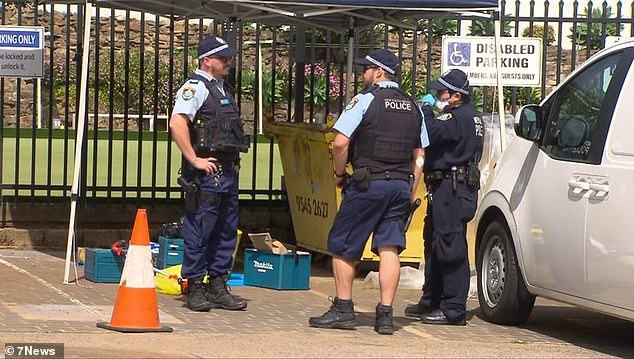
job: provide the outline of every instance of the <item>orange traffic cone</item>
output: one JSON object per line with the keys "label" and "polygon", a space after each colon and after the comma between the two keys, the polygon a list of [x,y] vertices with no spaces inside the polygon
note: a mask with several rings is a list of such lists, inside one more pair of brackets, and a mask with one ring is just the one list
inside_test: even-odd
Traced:
{"label": "orange traffic cone", "polygon": [[155,290],[154,276],[151,255],[147,214],[145,209],[138,209],[127,253],[124,267],[114,308],[110,323],[98,322],[97,327],[123,332],[172,332],[172,328],[160,325],[157,298]]}

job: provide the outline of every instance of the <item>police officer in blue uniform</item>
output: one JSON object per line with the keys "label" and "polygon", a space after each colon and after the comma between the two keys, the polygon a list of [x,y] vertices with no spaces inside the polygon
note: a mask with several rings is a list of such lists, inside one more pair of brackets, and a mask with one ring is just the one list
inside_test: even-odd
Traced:
{"label": "police officer in blue uniform", "polygon": [[[393,334],[392,306],[400,277],[400,263],[398,255],[405,247],[405,238],[403,217],[414,198],[415,189],[421,176],[424,159],[424,148],[429,143],[422,115],[416,101],[399,89],[398,84],[394,82],[398,67],[398,60],[394,54],[384,48],[370,52],[365,58],[355,60],[356,64],[363,66],[363,81],[366,89],[351,100],[334,126],[336,133],[333,154],[335,183],[342,191],[343,200],[336,216],[328,238],[328,250],[333,256],[333,270],[335,278],[336,294],[331,307],[324,315],[309,318],[309,326],[325,328],[352,329],[357,325],[352,301],[352,287],[355,271],[355,264],[361,257],[369,235],[373,233],[372,251],[380,256],[379,278],[381,293],[380,301],[376,307],[375,331],[381,334]],[[348,160],[352,165],[354,172],[349,178],[344,169]]]}
{"label": "police officer in blue uniform", "polygon": [[[232,257],[237,241],[238,207],[238,183],[239,153],[248,151],[249,144],[248,136],[244,136],[242,123],[232,90],[224,80],[229,73],[232,57],[238,52],[221,38],[212,36],[202,39],[198,47],[198,68],[186,81],[178,91],[170,123],[171,133],[185,160],[179,182],[185,192],[186,208],[181,234],[185,241],[182,276],[188,280],[187,307],[194,311],[208,311],[212,308],[235,310],[245,309],[247,305],[245,300],[230,293],[226,283],[232,266]],[[205,285],[202,280],[208,273],[209,279]]]}
{"label": "police officer in blue uniform", "polygon": [[[481,118],[470,101],[469,81],[466,74],[455,68],[429,84],[429,88],[438,90],[438,101],[431,95],[426,95],[423,99],[422,109],[425,116],[425,123],[429,133],[430,145],[426,150],[426,160],[423,171],[428,193],[428,204],[423,233],[424,243],[425,277],[422,296],[418,303],[407,307],[404,313],[408,316],[418,316],[425,324],[466,325],[466,303],[470,280],[470,269],[468,259],[466,231],[467,222],[473,218],[476,209],[480,177],[478,167],[483,145],[483,128]],[[432,104],[443,108],[442,114],[434,118]]]}

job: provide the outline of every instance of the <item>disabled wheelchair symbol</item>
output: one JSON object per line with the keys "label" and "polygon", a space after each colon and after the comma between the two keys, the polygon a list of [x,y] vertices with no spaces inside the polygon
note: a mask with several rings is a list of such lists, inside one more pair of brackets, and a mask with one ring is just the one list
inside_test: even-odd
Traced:
{"label": "disabled wheelchair symbol", "polygon": [[450,42],[448,47],[449,51],[449,56],[448,58],[450,66],[470,66],[470,51],[471,53],[470,43],[464,43]]}

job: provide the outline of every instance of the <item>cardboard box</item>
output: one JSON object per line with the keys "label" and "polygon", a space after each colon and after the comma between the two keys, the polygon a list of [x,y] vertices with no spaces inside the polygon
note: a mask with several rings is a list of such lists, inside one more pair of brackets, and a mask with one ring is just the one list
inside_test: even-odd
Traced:
{"label": "cardboard box", "polygon": [[279,241],[275,240],[271,237],[270,233],[266,232],[267,233],[251,233],[248,235],[252,242],[255,249],[266,252],[270,252],[276,254],[282,254],[287,253],[291,251],[291,249],[287,248],[291,245],[286,245]]}
{"label": "cardboard box", "polygon": [[244,277],[244,284],[250,286],[255,286],[281,290],[293,290],[310,289],[311,253],[299,251],[281,254],[274,254],[269,251],[247,248],[245,252]]}

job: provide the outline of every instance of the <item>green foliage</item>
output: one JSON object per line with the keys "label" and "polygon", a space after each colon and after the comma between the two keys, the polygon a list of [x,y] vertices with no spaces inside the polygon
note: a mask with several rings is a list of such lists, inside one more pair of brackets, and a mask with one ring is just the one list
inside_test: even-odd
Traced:
{"label": "green foliage", "polygon": [[[601,49],[603,42],[603,24],[596,22],[598,23],[578,23],[576,28],[571,28],[571,34],[567,37],[572,40],[574,44],[584,48],[597,49]],[[584,11],[584,17],[588,19],[591,17],[593,19],[612,19],[613,17],[611,6],[607,6],[604,13],[601,8],[595,8],[590,11],[589,7],[587,5]],[[623,25],[619,24],[618,29],[616,24],[612,22],[605,24],[605,36],[618,36],[623,29]]]}
{"label": "green foliage", "polygon": [[[263,88],[262,99],[262,107],[270,107],[273,103],[278,104],[282,102],[287,98],[288,92],[288,87],[286,75],[286,72],[282,71],[276,71],[275,78],[275,90],[273,93],[273,77],[272,72],[264,71],[262,74],[262,84]],[[256,93],[257,79],[255,71],[252,70],[248,71],[243,71],[241,75],[241,90],[242,96],[250,100],[255,100]]]}
{"label": "green foliage", "polygon": [[[522,106],[528,104],[538,104],[541,100],[541,90],[537,88],[527,87],[506,87],[503,92],[504,96],[504,105],[506,109],[511,107],[513,100],[513,91],[516,90],[516,106]],[[472,102],[476,108],[485,113],[498,112],[497,92],[497,88],[493,87],[475,87],[472,91]]]}
{"label": "green foliage", "polygon": [[[544,27],[541,25],[534,25],[532,28],[533,32],[531,36],[530,32],[530,28],[525,28],[523,31],[522,36],[525,37],[539,38],[544,39]],[[550,24],[547,27],[547,32],[545,40],[547,45],[551,45],[555,40],[554,28]]]}
{"label": "green foliage", "polygon": [[[471,26],[469,26],[469,31],[471,35],[476,36],[495,36],[495,21],[492,19],[487,19],[485,20],[473,20]],[[502,36],[506,37],[511,36],[511,31],[513,28],[510,21],[504,21]]]}
{"label": "green foliage", "polygon": [[[324,63],[317,63],[312,66],[306,63],[304,73],[304,100],[307,105],[312,102],[315,107],[320,108],[325,105],[327,96],[331,102],[338,99],[340,86],[339,77],[334,65],[331,65],[329,76],[327,78]],[[270,107],[274,98],[276,104],[281,104],[285,102],[288,97],[289,92],[288,79],[288,69],[280,66],[275,73],[275,88],[274,95],[272,98],[273,80],[272,72],[268,71],[263,71],[263,107]],[[249,100],[254,100],[255,94],[256,79],[254,71],[244,71],[242,74],[242,83],[241,85],[242,95]],[[292,85],[295,83],[293,70],[292,77]],[[314,76],[311,75],[314,69]]]}
{"label": "green foliage", "polygon": [[413,73],[411,69],[404,69],[401,74],[401,79],[400,88],[405,92],[409,94],[417,99],[419,99],[426,94],[425,87],[420,85],[425,83],[424,78],[416,78],[416,88],[412,90],[413,80],[415,75]]}
{"label": "green foliage", "polygon": [[[95,82],[94,62],[90,63],[88,86],[88,99],[91,107],[90,111],[94,111],[93,100],[96,89],[98,89],[98,111],[102,113],[123,113],[127,109],[129,114],[138,114],[140,109],[141,89],[143,89],[143,112],[150,113],[166,114],[171,110],[170,95],[175,93],[180,84],[182,78],[174,73],[173,88],[169,89],[169,62],[171,57],[174,62],[173,72],[177,73],[184,69],[184,51],[178,50],[171,56],[166,52],[159,53],[159,62],[158,73],[155,73],[154,60],[154,52],[144,51],[143,66],[143,72],[141,76],[141,57],[139,52],[129,52],[127,66],[125,52],[121,51],[114,54],[113,72],[114,76],[110,78],[110,71],[111,67],[109,54],[100,57],[98,76],[99,81]],[[76,89],[79,83],[77,76],[75,63],[71,62],[67,68],[64,62],[54,63],[53,70],[53,91],[54,101],[64,104],[67,92],[69,100],[69,108],[73,108],[76,103]],[[189,53],[189,69],[196,69],[196,61],[194,52]],[[154,90],[159,91],[155,111],[154,96]],[[127,82],[126,88],[126,66],[128,69]],[[111,100],[113,104],[112,109],[108,108]],[[111,85],[113,90],[111,97],[110,92]],[[65,79],[68,75],[68,83]]]}
{"label": "green foliage", "polygon": [[429,25],[431,21],[431,38],[442,38],[442,36],[452,36],[457,34],[457,20],[433,19],[422,19],[418,21],[418,26],[423,35],[429,37]]}

